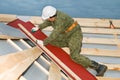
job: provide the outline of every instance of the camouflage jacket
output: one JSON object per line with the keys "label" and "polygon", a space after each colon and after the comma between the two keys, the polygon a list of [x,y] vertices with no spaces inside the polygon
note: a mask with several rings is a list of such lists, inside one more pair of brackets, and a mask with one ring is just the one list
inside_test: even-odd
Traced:
{"label": "camouflage jacket", "polygon": [[64,32],[68,29],[67,28],[71,26],[74,21],[71,17],[64,13],[60,11],[57,11],[57,15],[55,21],[53,22],[49,22],[51,21],[46,20],[41,24],[39,25],[40,29],[47,28],[45,27],[52,26],[54,30],[52,32],[49,37],[44,40],[44,45],[45,45],[57,39],[65,40],[69,39],[70,35],[75,31],[73,30],[67,33]]}

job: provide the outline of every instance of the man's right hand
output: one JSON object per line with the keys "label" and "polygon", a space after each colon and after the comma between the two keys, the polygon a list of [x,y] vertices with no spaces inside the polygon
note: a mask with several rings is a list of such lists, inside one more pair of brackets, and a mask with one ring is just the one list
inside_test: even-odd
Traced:
{"label": "man's right hand", "polygon": [[39,28],[37,25],[35,28],[34,26],[31,30],[31,32],[35,32],[40,29]]}

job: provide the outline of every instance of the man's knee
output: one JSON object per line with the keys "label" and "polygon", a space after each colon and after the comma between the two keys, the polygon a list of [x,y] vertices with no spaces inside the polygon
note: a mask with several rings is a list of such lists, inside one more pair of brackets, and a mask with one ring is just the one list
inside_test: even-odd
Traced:
{"label": "man's knee", "polygon": [[80,56],[74,56],[70,55],[71,59],[75,62],[82,65],[83,67],[88,68],[90,64],[90,60],[84,56],[80,55],[82,56],[78,55]]}
{"label": "man's knee", "polygon": [[[78,60],[77,56],[73,55],[70,55],[70,57],[73,61],[78,63]],[[79,59],[80,59],[80,58],[79,57]]]}

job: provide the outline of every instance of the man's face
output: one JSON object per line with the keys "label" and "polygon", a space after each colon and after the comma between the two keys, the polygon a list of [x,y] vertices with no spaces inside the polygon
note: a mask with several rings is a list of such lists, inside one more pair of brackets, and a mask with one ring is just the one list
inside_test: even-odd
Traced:
{"label": "man's face", "polygon": [[49,21],[54,22],[55,21],[55,17],[51,17],[53,18],[48,18]]}

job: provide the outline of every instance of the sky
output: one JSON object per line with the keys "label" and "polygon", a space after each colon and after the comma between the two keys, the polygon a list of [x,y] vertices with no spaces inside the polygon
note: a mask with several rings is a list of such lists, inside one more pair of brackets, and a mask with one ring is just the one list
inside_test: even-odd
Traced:
{"label": "sky", "polygon": [[41,16],[41,12],[43,7],[47,5],[51,5],[55,7],[59,10],[63,11],[73,17],[90,18],[109,18],[120,19],[120,0],[113,0],[115,1],[109,0],[75,0],[77,1],[69,0],[59,0],[61,1],[55,0],[0,0],[0,13],[3,14],[14,14],[19,15],[36,16]]}

